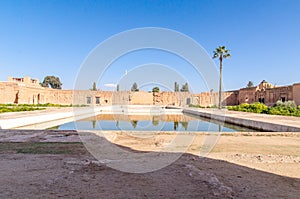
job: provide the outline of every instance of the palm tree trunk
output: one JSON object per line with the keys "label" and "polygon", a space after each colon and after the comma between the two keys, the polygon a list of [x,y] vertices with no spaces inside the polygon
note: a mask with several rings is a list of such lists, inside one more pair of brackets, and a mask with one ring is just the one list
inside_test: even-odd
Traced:
{"label": "palm tree trunk", "polygon": [[220,75],[219,90],[219,103],[218,108],[221,109],[221,104],[222,96],[221,98],[222,94],[222,57],[220,57]]}

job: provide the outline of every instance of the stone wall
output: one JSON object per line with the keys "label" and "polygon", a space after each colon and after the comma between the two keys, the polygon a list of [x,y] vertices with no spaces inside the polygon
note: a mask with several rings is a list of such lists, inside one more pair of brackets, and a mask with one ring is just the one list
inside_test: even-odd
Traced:
{"label": "stone wall", "polygon": [[0,82],[0,101],[2,104],[13,103],[15,102],[17,97],[15,96],[19,95],[18,93],[20,89],[17,83],[5,82]]}
{"label": "stone wall", "polygon": [[[53,89],[46,88],[21,84],[14,82],[0,82],[0,95],[1,97],[0,102],[5,104],[9,103],[24,104],[30,104],[45,103],[48,101],[53,101],[53,99],[49,99],[49,98],[53,98],[53,94],[51,93]],[[59,101],[58,98],[57,101]]]}
{"label": "stone wall", "polygon": [[[141,91],[139,92],[131,92],[130,95],[131,96],[130,103],[128,104],[143,105],[153,105],[153,93],[145,92],[146,91]],[[119,93],[117,92],[115,92],[115,95],[119,95]]]}
{"label": "stone wall", "polygon": [[256,102],[256,98],[255,96],[257,89],[256,87],[253,87],[249,88],[243,88],[239,90],[237,100],[237,104],[248,103],[252,103]]}
{"label": "stone wall", "polygon": [[157,93],[153,93],[153,104],[158,105],[168,105],[183,106],[196,103],[195,102],[194,95],[188,92],[155,92]]}
{"label": "stone wall", "polygon": [[18,83],[22,85],[26,85],[31,86],[40,87],[39,80],[37,79],[32,79],[31,77],[27,76],[20,78],[16,78],[9,76],[8,78],[8,82],[13,82]]}
{"label": "stone wall", "polygon": [[[267,89],[264,91],[259,91],[257,97],[257,101],[259,101],[259,98],[265,97],[265,104],[269,106],[273,106],[277,101],[289,101],[294,99],[293,96],[293,86],[283,86],[281,87],[276,87],[271,89]],[[259,96],[262,92],[264,94],[260,96]]]}
{"label": "stone wall", "polygon": [[196,99],[196,102],[198,102],[193,104],[195,104],[207,107],[207,106],[211,106],[216,105],[217,101],[216,101],[217,99],[215,98],[215,94],[214,94],[210,92],[202,92],[204,93],[196,94],[194,95]]}
{"label": "stone wall", "polygon": [[292,88],[293,92],[292,90],[293,95],[293,99],[297,105],[300,105],[300,83],[296,83],[298,84],[293,84],[293,90]]}
{"label": "stone wall", "polygon": [[238,97],[239,91],[227,91],[229,92],[224,92],[223,97],[222,105],[225,106],[230,106],[237,105],[238,103]]}
{"label": "stone wall", "polygon": [[[142,91],[138,92],[122,91],[118,92],[106,91],[99,91],[81,90],[77,91],[69,90],[61,90],[46,88],[40,86],[21,83],[20,82],[9,82],[0,82],[0,103],[5,104],[13,103],[20,104],[42,104],[46,103],[61,104],[81,104],[102,105],[123,104],[164,105],[186,106],[190,104],[200,105],[204,107],[218,105],[218,92],[203,92],[199,94],[194,94],[186,92],[161,92],[155,93]],[[222,105],[235,105],[243,103],[263,102],[267,105],[271,106],[279,100],[285,101],[294,100],[298,106],[300,103],[300,84],[295,84],[291,86],[285,86],[270,88],[265,88],[259,89],[259,87],[244,88],[236,91],[224,92],[222,95]]]}
{"label": "stone wall", "polygon": [[244,103],[248,103],[250,104],[256,102],[260,102],[264,103],[269,106],[273,106],[277,101],[287,101],[296,99],[293,96],[293,86],[280,86],[282,87],[266,88],[259,89],[259,87],[244,88],[239,90],[238,97],[238,104]]}
{"label": "stone wall", "polygon": [[[194,94],[197,103],[193,103],[206,107],[216,106],[218,105],[219,97],[219,93],[217,92],[203,92],[199,94]],[[223,92],[222,95],[222,106],[231,105],[236,105],[237,103],[238,91],[231,91],[227,92]]]}

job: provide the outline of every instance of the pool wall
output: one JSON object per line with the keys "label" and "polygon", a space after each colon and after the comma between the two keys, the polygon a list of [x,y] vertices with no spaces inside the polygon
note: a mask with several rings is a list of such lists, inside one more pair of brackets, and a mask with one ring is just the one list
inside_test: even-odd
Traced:
{"label": "pool wall", "polygon": [[182,113],[182,109],[167,109],[163,106],[157,106],[135,105],[115,105],[113,106],[90,107],[80,108],[71,108],[62,109],[58,111],[57,110],[41,111],[26,112],[25,114],[15,113],[10,113],[11,116],[6,118],[5,116],[1,117],[0,122],[0,129],[44,129],[63,124],[69,122],[86,118],[100,114],[112,114],[141,115],[148,114],[152,115],[171,114],[178,114]]}
{"label": "pool wall", "polygon": [[[60,111],[54,110],[45,112],[41,111],[26,112],[25,114],[17,113],[10,113],[10,117],[5,117],[5,113],[0,115],[0,129],[14,129],[18,128],[29,129],[43,129],[68,122],[85,118],[101,114],[116,114],[120,113],[129,115],[146,114],[156,115],[163,114],[178,114],[182,112],[192,114],[192,115],[204,117],[228,123],[237,125],[262,131],[287,132],[300,132],[300,118],[285,116],[278,116],[270,115],[228,111],[224,110],[204,109],[191,108],[173,107],[138,105],[117,105],[113,106],[90,107],[86,108],[62,109]],[[37,124],[43,124],[38,127]]]}
{"label": "pool wall", "polygon": [[228,123],[245,127],[250,128],[261,131],[285,132],[300,132],[300,118],[297,118],[289,116],[282,116],[272,115],[260,114],[241,112],[234,112],[225,110],[207,109],[183,108],[183,113],[187,113],[198,116],[212,119]]}

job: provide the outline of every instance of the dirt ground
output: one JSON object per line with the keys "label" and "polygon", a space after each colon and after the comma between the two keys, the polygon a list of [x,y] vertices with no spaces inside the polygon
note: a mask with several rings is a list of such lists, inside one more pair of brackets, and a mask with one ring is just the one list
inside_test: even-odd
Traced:
{"label": "dirt ground", "polygon": [[[112,142],[116,145],[133,153],[154,152],[153,157],[169,156],[169,153],[177,154],[181,157],[171,164],[161,169],[150,172],[137,174],[123,172],[110,168],[109,163],[94,158],[86,149],[82,143],[76,142],[50,142],[44,139],[39,140],[33,139],[28,142],[0,142],[0,198],[131,198],[299,198],[300,192],[300,134],[294,133],[230,133],[221,135],[212,151],[205,158],[197,155],[206,137],[205,134],[199,134],[194,138],[193,142],[183,154],[182,147],[175,148],[173,152],[162,152],[162,148],[174,138],[174,134],[164,133],[146,138],[122,132],[104,138],[99,145],[104,145]],[[73,133],[63,132],[60,136],[69,138],[77,135]],[[125,164],[125,160],[120,160],[120,164]]]}

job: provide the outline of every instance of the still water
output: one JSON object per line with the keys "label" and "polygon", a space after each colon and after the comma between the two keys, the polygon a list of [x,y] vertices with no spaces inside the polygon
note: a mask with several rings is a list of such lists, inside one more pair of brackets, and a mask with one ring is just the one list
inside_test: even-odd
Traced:
{"label": "still water", "polygon": [[255,131],[255,130],[229,124],[224,124],[220,122],[211,120],[204,118],[200,117],[196,117],[189,115],[185,114],[171,115],[160,115],[156,116],[146,115],[135,115],[113,114],[101,114],[94,117],[87,118],[73,122],[66,123],[61,125],[50,128],[50,129],[69,130],[113,130],[154,131],[207,131],[214,132],[221,131],[225,132],[246,131],[251,132]]}

